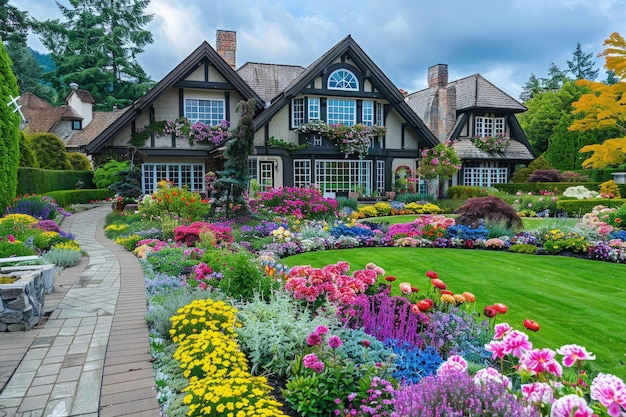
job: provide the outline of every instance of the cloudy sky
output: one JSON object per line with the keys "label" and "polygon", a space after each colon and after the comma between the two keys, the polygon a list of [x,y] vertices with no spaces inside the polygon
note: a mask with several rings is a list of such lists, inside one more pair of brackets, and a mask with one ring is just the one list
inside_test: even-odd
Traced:
{"label": "cloudy sky", "polygon": [[[450,80],[479,73],[516,99],[532,72],[538,77],[546,77],[550,64],[554,63],[561,69],[566,69],[578,42],[586,54],[593,54],[599,74],[597,81],[607,79],[603,60],[594,57],[605,48],[603,43],[613,31],[626,36],[626,0],[443,0],[435,1],[413,0],[324,0],[308,1],[292,0],[151,0],[146,12],[155,15],[147,29],[153,34],[153,42],[137,60],[152,79],[159,80],[206,39],[214,48],[216,29],[237,31],[237,67],[249,62],[256,62],[307,66],[347,35],[351,36],[398,87],[412,92],[425,88],[427,68],[435,64],[448,64]],[[10,4],[27,11],[37,20],[62,17],[55,2],[51,0],[9,0]],[[45,53],[36,37],[30,36],[28,45]],[[67,0],[58,0],[66,6]]]}

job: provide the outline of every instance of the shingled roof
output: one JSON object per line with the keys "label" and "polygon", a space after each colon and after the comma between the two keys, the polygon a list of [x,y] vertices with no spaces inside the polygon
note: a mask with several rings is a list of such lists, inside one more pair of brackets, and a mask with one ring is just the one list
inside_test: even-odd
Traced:
{"label": "shingled roof", "polygon": [[75,132],[67,142],[66,147],[71,148],[80,148],[87,145],[92,141],[110,125],[123,115],[130,107],[127,107],[121,110],[112,112],[94,112],[92,121],[82,130]]}
{"label": "shingled roof", "polygon": [[476,148],[469,138],[455,140],[454,148],[461,159],[466,160],[488,160],[492,161],[497,160],[510,160],[525,161],[534,160],[533,156],[525,145],[512,139],[503,154],[491,154]]}
{"label": "shingled roof", "polygon": [[269,103],[304,72],[305,68],[300,66],[247,62],[236,71],[240,76],[266,103]]}
{"label": "shingled roof", "polygon": [[26,120],[26,125],[30,133],[35,133],[50,132],[57,124],[61,120],[83,120],[82,116],[69,106],[53,106],[46,101],[30,93],[25,93],[17,100],[20,105],[22,113]]}
{"label": "shingled roof", "polygon": [[[456,106],[457,114],[471,109],[475,110],[488,109],[492,111],[503,111],[515,113],[520,113],[526,111],[526,107],[487,80],[479,74],[475,74],[448,83],[446,87],[455,86],[456,92]],[[439,87],[432,87],[412,93],[408,97],[408,104],[418,115],[423,120],[429,120],[430,116],[430,108]]]}

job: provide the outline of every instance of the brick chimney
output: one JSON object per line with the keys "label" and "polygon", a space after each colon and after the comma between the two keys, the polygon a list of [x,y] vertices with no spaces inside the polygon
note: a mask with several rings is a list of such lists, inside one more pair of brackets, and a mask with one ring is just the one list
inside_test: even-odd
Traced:
{"label": "brick chimney", "polygon": [[436,64],[438,65],[431,66],[428,70],[428,87],[431,88],[439,86],[446,86],[448,83],[448,69],[447,64]]}
{"label": "brick chimney", "polygon": [[236,69],[236,32],[234,31],[217,30],[216,37],[216,50],[221,57],[234,69]]}
{"label": "brick chimney", "polygon": [[438,64],[428,68],[428,87],[436,89],[430,109],[428,126],[441,142],[445,141],[451,133],[456,123],[456,90],[455,85],[448,85],[448,68],[446,64]]}

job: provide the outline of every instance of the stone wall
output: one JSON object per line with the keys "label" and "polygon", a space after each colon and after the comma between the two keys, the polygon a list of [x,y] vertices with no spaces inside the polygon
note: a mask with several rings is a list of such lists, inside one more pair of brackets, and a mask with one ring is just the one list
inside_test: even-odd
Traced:
{"label": "stone wall", "polygon": [[18,271],[0,274],[0,278],[9,278],[13,277],[17,278],[13,283],[0,283],[0,331],[19,331],[28,330],[39,323],[42,317],[45,294],[45,288],[42,274],[42,270],[31,270],[27,271]]}

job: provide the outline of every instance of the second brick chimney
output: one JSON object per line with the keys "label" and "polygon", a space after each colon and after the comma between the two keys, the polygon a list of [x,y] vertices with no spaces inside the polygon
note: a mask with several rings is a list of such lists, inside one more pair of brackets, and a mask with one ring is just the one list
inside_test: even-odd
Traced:
{"label": "second brick chimney", "polygon": [[234,69],[236,69],[236,32],[234,31],[217,30],[216,37],[216,50],[221,57]]}

